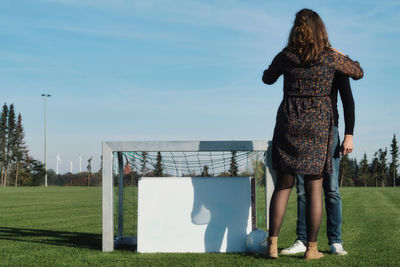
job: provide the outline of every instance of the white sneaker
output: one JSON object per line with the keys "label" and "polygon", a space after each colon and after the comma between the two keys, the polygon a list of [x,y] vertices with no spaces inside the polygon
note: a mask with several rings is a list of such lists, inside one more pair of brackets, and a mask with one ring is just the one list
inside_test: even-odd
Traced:
{"label": "white sneaker", "polygon": [[282,250],[281,253],[283,255],[287,255],[296,254],[302,252],[303,254],[306,250],[307,249],[305,245],[300,240],[296,240],[294,244],[290,247]]}
{"label": "white sneaker", "polygon": [[348,254],[347,251],[344,250],[342,244],[340,243],[334,243],[330,245],[330,253],[343,256]]}

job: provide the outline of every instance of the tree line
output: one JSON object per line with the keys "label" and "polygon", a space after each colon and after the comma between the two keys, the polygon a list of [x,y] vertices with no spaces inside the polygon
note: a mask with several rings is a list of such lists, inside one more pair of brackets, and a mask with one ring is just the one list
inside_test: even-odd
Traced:
{"label": "tree line", "polygon": [[25,135],[22,121],[22,117],[19,112],[17,117],[13,103],[9,106],[5,103],[2,108],[0,115],[0,183],[3,187],[10,185],[18,186],[19,185],[38,185],[44,172],[43,164],[29,156],[29,151],[25,143]]}
{"label": "tree line", "polygon": [[[29,155],[29,150],[25,142],[25,134],[22,121],[22,117],[19,112],[17,117],[14,104],[8,105],[4,102],[0,115],[0,186],[38,186],[44,184],[44,179],[45,169],[43,163]],[[101,185],[101,172],[91,173],[91,157],[88,161],[88,172],[81,172],[76,174],[68,173],[62,175],[58,175],[51,169],[47,171],[49,185]]]}
{"label": "tree line", "polygon": [[[21,114],[16,115],[14,104],[8,105],[4,103],[0,115],[0,186],[32,186],[43,185],[45,172],[44,165],[38,160],[33,159],[29,154],[29,150],[25,142],[25,134]],[[349,155],[343,155],[340,162],[339,179],[340,186],[398,186],[400,182],[398,171],[399,163],[399,149],[395,133],[392,141],[389,152],[386,147],[382,148],[375,152],[370,162],[365,152],[359,163],[356,158],[350,158]],[[52,170],[47,171],[49,185],[78,185],[82,186],[97,185],[101,185],[101,169],[95,173],[91,173],[91,158],[88,162],[87,172],[81,172],[76,174],[68,173],[62,175],[58,175]],[[209,166],[204,164],[202,174],[188,173],[183,176],[209,176],[213,175],[222,176],[254,176],[259,185],[264,185],[264,162],[258,159],[252,161],[252,171],[247,170],[239,173],[236,156],[236,152],[232,150],[232,153],[229,169],[225,172],[217,174],[209,174]],[[161,152],[157,153],[156,164],[149,168],[147,159],[148,155],[146,152],[142,152],[141,167],[139,173],[130,169],[127,161],[124,170],[124,183],[127,185],[137,185],[137,181],[140,176],[166,176],[163,172],[163,166]],[[116,183],[118,178],[114,177]]]}
{"label": "tree line", "polygon": [[[398,172],[399,162],[399,149],[396,138],[396,135],[394,134],[389,152],[386,147],[378,149],[374,154],[370,162],[368,159],[366,153],[364,153],[363,158],[358,162],[355,158],[351,158],[347,155],[342,156],[340,164],[339,177],[340,186],[362,186],[366,187],[371,186],[379,187],[392,186],[400,186],[400,181]],[[388,151],[391,157],[389,158]]]}
{"label": "tree line", "polygon": [[92,174],[90,170],[77,173],[73,173],[69,172],[62,174],[57,175],[55,171],[51,169],[47,170],[48,180],[48,185],[61,186],[101,186],[102,177],[101,170]]}

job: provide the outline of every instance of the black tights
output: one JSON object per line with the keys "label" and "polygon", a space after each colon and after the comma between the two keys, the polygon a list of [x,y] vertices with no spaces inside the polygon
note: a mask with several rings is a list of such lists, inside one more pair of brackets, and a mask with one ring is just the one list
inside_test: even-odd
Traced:
{"label": "black tights", "polygon": [[[306,212],[307,234],[307,241],[312,242],[316,242],[320,225],[322,213],[322,183],[323,181],[322,176],[316,176],[304,175],[304,184],[306,195]],[[294,184],[295,178],[293,174],[277,171],[277,182],[271,199],[269,215],[269,220],[270,224],[269,231],[269,236],[278,236],[282,224],[291,190]]]}

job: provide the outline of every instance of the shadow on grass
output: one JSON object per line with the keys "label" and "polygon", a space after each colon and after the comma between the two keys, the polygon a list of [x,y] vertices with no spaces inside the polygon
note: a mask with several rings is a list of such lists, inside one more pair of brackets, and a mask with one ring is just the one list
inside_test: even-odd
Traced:
{"label": "shadow on grass", "polygon": [[[232,253],[235,254],[240,255],[244,257],[247,257],[257,259],[263,259],[272,260],[265,255],[266,254],[250,253],[244,252],[240,252],[238,253]],[[284,249],[285,248],[278,248],[279,251],[279,258],[291,258],[300,259],[304,259],[304,253],[300,253],[289,255],[284,255],[280,254],[280,251]],[[274,260],[276,259],[271,259]]]}
{"label": "shadow on grass", "polygon": [[0,227],[0,240],[6,240],[24,242],[28,242],[45,244],[61,246],[72,247],[86,248],[88,249],[101,250],[101,234],[96,234],[76,232],[58,231],[47,230],[31,229],[26,229],[7,227]]}

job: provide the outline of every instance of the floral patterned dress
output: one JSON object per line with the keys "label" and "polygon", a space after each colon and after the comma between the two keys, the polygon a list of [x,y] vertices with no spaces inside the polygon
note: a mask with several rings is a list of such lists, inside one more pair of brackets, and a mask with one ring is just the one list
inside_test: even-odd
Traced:
{"label": "floral patterned dress", "polygon": [[354,79],[359,79],[363,77],[363,71],[358,62],[352,60],[348,57],[333,51],[322,52],[314,63],[306,66],[302,64],[297,54],[285,48],[274,59],[268,69],[264,71],[262,80],[267,84],[273,84],[283,73],[284,77],[284,97],[278,109],[272,144],[272,158],[273,168],[293,174],[314,175],[319,175],[332,172],[332,156],[331,149],[333,137],[333,116],[330,98],[330,93],[335,70]]}

